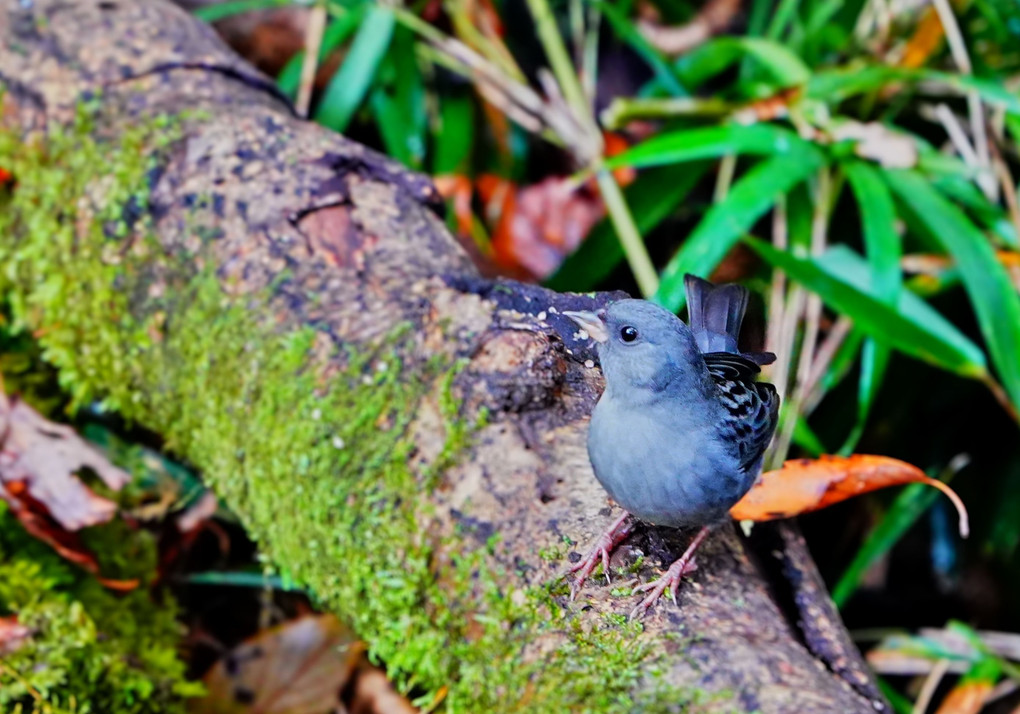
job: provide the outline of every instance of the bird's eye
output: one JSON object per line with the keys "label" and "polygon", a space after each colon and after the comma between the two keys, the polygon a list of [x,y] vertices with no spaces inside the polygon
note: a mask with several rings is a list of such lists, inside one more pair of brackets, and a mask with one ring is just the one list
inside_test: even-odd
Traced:
{"label": "bird's eye", "polygon": [[638,331],[634,327],[630,326],[626,326],[621,329],[620,334],[621,338],[624,342],[632,342],[636,340],[638,336]]}

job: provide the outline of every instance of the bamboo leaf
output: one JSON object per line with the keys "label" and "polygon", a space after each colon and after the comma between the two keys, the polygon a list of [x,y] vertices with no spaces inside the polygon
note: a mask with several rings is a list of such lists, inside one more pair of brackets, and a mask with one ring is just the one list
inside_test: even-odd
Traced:
{"label": "bamboo leaf", "polygon": [[870,294],[870,287],[865,282],[870,274],[862,259],[856,256],[860,274],[855,275],[854,262],[844,256],[854,254],[845,247],[831,249],[825,266],[817,259],[802,259],[780,250],[765,242],[751,237],[744,240],[769,263],[785,271],[794,279],[820,296],[824,302],[838,312],[853,319],[857,327],[880,343],[899,350],[909,355],[966,377],[983,380],[988,377],[984,356],[980,349],[925,303],[908,292],[902,292],[897,307],[893,309]]}
{"label": "bamboo leaf", "polygon": [[745,174],[732,188],[726,197],[711,208],[663,271],[659,288],[653,299],[670,310],[678,311],[685,301],[683,278],[685,273],[707,275],[737,242],[774,204],[777,199],[820,168],[825,161],[823,153],[808,144],[807,149],[778,155],[761,162]]}
{"label": "bamboo leaf", "polygon": [[1008,273],[997,257],[993,248],[983,233],[959,210],[934,189],[923,176],[914,171],[899,170],[887,172],[886,179],[893,191],[919,224],[927,230],[930,238],[939,243],[956,261],[965,287],[977,316],[980,328],[1002,382],[1014,406],[1020,407],[1020,296],[1011,281]]}
{"label": "bamboo leaf", "polygon": [[395,15],[386,6],[376,5],[368,11],[341,67],[329,83],[314,115],[316,121],[337,131],[343,132],[367,94],[378,69],[389,48],[395,25]]}

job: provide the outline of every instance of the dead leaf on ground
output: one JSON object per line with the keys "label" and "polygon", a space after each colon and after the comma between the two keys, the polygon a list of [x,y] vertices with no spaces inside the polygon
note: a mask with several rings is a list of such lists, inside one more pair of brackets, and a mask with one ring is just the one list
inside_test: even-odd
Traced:
{"label": "dead leaf on ground", "polygon": [[937,710],[935,714],[979,714],[983,708],[986,700],[994,687],[994,683],[983,679],[977,680],[969,680],[965,678],[950,691]]}
{"label": "dead leaf on ground", "polygon": [[729,512],[737,520],[764,521],[789,517],[823,508],[864,493],[887,487],[912,483],[925,483],[941,490],[952,501],[958,512],[960,532],[965,538],[969,531],[967,511],[959,498],[946,484],[929,477],[913,465],[888,457],[857,454],[849,457],[825,456],[815,460],[803,459],[786,461],[782,468],[764,473],[755,485]]}
{"label": "dead leaf on ground", "polygon": [[[471,204],[476,194],[481,207],[481,219],[491,232],[491,257],[501,274],[520,279],[542,279],[552,274],[567,256],[577,249],[595,225],[605,217],[606,210],[594,180],[581,184],[566,176],[550,176],[533,184],[522,186],[508,179],[492,174],[481,174],[473,179],[459,174],[448,174],[433,178],[442,197],[452,201],[458,234],[469,244],[477,221]],[[630,143],[620,134],[604,131],[605,156],[613,156],[626,150]],[[636,179],[636,171],[629,166],[613,171],[618,184],[626,187]]]}
{"label": "dead leaf on ground", "polygon": [[350,714],[415,714],[418,710],[410,704],[408,700],[395,691],[392,684],[382,670],[369,665],[358,670],[353,688],[350,704],[348,708]]}
{"label": "dead leaf on ground", "polygon": [[209,695],[195,704],[193,711],[203,714],[320,714],[334,711],[339,705],[340,692],[350,679],[361,658],[363,648],[353,635],[332,615],[309,615],[263,631],[236,648],[213,667],[204,679]]}
{"label": "dead leaf on ground", "polygon": [[49,421],[21,400],[0,395],[0,483],[7,488],[0,492],[16,511],[24,506],[23,500],[12,503],[9,497],[23,484],[25,493],[35,502],[42,505],[57,523],[71,531],[109,521],[116,512],[116,503],[95,494],[74,474],[84,467],[91,468],[112,490],[120,490],[130,479],[129,475],[109,462],[103,454],[79,437],[70,427]]}
{"label": "dead leaf on ground", "polygon": [[31,635],[31,631],[26,627],[18,623],[17,615],[6,617],[0,617],[0,655],[11,654],[24,644]]}

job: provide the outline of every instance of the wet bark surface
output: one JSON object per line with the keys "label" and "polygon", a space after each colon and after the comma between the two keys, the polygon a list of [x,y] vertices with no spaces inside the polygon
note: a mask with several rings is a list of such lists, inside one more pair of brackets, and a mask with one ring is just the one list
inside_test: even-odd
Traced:
{"label": "wet bark surface", "polygon": [[[429,180],[337,134],[299,119],[271,82],[238,59],[208,28],[168,2],[0,0],[0,76],[4,125],[38,137],[72,120],[80,101],[101,101],[106,121],[96,126],[96,134],[115,139],[117,127],[167,114],[178,118],[181,138],[165,149],[157,171],[151,172],[148,214],[163,250],[212,262],[226,295],[270,294],[260,309],[271,310],[281,325],[311,325],[337,344],[371,347],[400,324],[411,323],[415,337],[404,360],[408,378],[437,355],[466,360],[453,385],[464,415],[488,411],[488,421],[434,492],[415,496],[432,501],[440,530],[461,529],[482,544],[499,533],[507,589],[554,580],[618,514],[592,475],[585,448],[587,420],[603,386],[595,355],[562,311],[598,307],[615,297],[562,294],[519,283],[483,280],[443,224],[441,201]],[[884,706],[864,663],[850,641],[796,529],[769,525],[745,541],[731,525],[719,529],[698,553],[699,570],[681,587],[679,608],[664,600],[648,612],[642,636],[664,652],[664,680],[679,686],[724,693],[718,709],[772,712],[865,712]],[[681,553],[692,534],[640,526],[615,554],[614,567],[647,556],[634,577],[648,580]],[[573,604],[560,596],[559,605],[596,627],[607,613],[629,613],[637,598],[613,594],[603,581],[593,578]],[[421,419],[414,431],[423,453],[434,452],[441,439],[433,420]],[[546,632],[520,655],[533,658],[560,644]],[[539,552],[559,546],[560,560],[542,559]]]}

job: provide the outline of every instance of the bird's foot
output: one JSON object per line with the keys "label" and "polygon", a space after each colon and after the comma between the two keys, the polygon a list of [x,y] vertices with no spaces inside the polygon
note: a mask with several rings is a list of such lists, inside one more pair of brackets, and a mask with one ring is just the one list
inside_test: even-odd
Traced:
{"label": "bird's foot", "polygon": [[577,573],[577,577],[571,587],[570,600],[573,601],[585,581],[601,561],[607,584],[610,580],[610,572],[609,559],[612,552],[630,533],[633,528],[633,523],[628,512],[624,512],[599,538],[591,550],[580,560],[570,568],[570,573]]}
{"label": "bird's foot", "polygon": [[685,576],[695,571],[697,567],[694,557],[695,551],[711,530],[707,527],[703,527],[695,537],[682,556],[672,564],[663,576],[651,582],[634,588],[636,592],[649,594],[631,611],[629,618],[634,619],[644,615],[648,608],[658,600],[668,588],[673,603],[677,606],[677,593],[680,582]]}
{"label": "bird's foot", "polygon": [[629,618],[634,619],[643,615],[651,605],[655,603],[668,588],[672,602],[677,606],[677,594],[680,582],[687,575],[697,570],[696,560],[692,557],[688,559],[682,558],[673,563],[663,576],[651,582],[636,587],[634,592],[649,593],[631,612]]}

